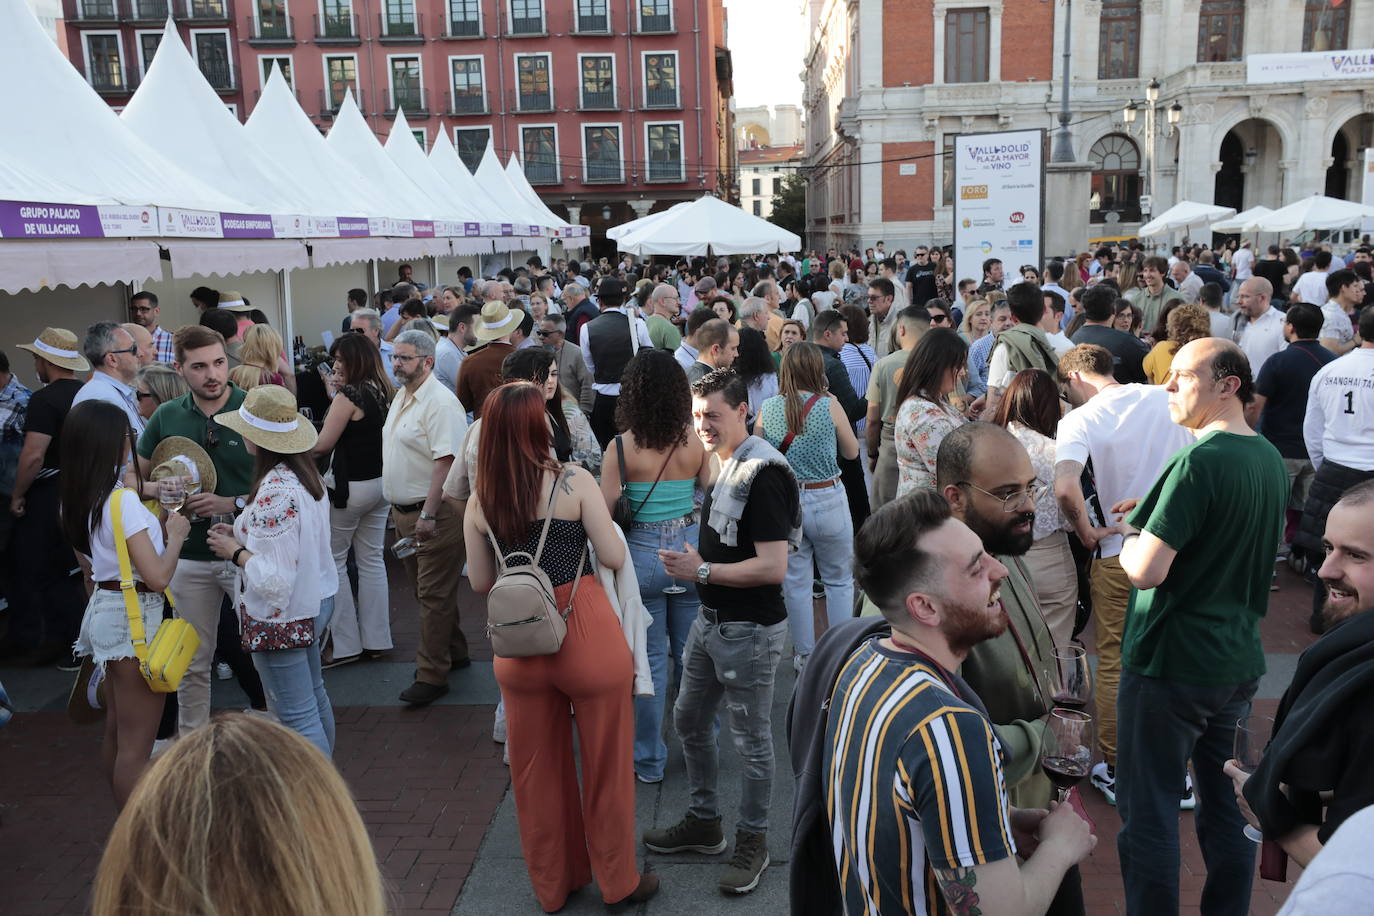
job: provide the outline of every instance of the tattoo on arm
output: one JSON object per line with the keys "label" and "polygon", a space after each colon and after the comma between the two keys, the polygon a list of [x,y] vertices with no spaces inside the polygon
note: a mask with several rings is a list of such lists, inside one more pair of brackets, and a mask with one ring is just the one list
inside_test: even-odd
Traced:
{"label": "tattoo on arm", "polygon": [[935,875],[944,896],[952,912],[958,916],[981,916],[980,899],[974,889],[977,878],[976,870],[969,868],[960,867],[953,869],[935,869]]}

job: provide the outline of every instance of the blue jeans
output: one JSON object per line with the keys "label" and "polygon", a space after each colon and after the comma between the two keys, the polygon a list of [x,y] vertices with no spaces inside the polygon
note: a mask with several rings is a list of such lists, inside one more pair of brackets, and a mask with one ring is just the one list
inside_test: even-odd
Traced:
{"label": "blue jeans", "polygon": [[678,595],[665,595],[662,591],[671,581],[658,557],[661,530],[672,529],[677,550],[683,543],[698,544],[698,524],[682,526],[679,519],[661,522],[633,524],[626,536],[643,603],[653,618],[647,634],[647,653],[654,689],[654,697],[635,697],[634,763],[636,772],[645,781],[656,782],[663,778],[667,749],[663,736],[663,722],[670,681],[670,658],[673,669],[671,684],[680,679],[682,655],[692,623],[697,615],[699,603],[694,582],[678,580],[688,591]]}
{"label": "blue jeans", "polygon": [[331,703],[324,686],[320,661],[319,641],[333,614],[334,600],[332,596],[321,601],[320,612],[314,621],[315,643],[307,648],[252,653],[252,658],[261,680],[271,710],[286,727],[296,731],[320,749],[327,757],[331,757],[335,741],[335,722]]}
{"label": "blue jeans", "polygon": [[1195,826],[1207,873],[1201,899],[1201,912],[1207,916],[1244,916],[1249,909],[1257,846],[1242,834],[1245,823],[1236,802],[1231,779],[1222,772],[1223,763],[1232,756],[1237,720],[1248,715],[1258,682],[1221,686],[1200,686],[1147,677],[1127,670],[1122,673],[1117,696],[1118,749],[1116,767],[1117,804],[1123,823],[1117,840],[1128,911],[1131,916],[1175,916],[1179,910],[1179,867],[1178,808],[1185,768],[1191,758],[1197,799]]}
{"label": "blue jeans", "polygon": [[783,588],[795,654],[805,659],[812,652],[815,640],[812,588],[813,558],[825,589],[827,618],[831,626],[853,617],[854,607],[853,582],[853,525],[844,486],[837,481],[834,487],[812,490],[800,489],[803,537],[799,549],[788,556],[787,572]]}

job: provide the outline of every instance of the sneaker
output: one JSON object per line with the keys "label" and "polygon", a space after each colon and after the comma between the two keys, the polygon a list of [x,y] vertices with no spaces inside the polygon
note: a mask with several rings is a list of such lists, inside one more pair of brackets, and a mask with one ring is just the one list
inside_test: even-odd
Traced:
{"label": "sneaker", "polygon": [[728,866],[722,874],[718,886],[722,892],[734,894],[748,893],[757,887],[763,872],[770,864],[766,834],[738,829],[736,835],[735,852]]}
{"label": "sneaker", "polygon": [[503,703],[499,703],[496,708],[492,733],[492,740],[496,743],[506,743],[507,739],[507,722]]}
{"label": "sneaker", "polygon": [[1104,761],[1097,764],[1091,769],[1090,779],[1091,785],[1101,791],[1110,805],[1116,806],[1115,779],[1114,766],[1110,765]]}
{"label": "sneaker", "polygon": [[826,596],[824,584],[819,580],[813,580],[812,587],[812,594],[813,600],[824,599]]}
{"label": "sneaker", "polygon": [[232,678],[233,674],[232,670],[228,664],[224,662],[218,662],[215,666],[215,674],[217,679],[222,680],[228,680]]}
{"label": "sneaker", "polygon": [[687,812],[679,823],[665,829],[644,831],[642,838],[645,846],[651,851],[666,854],[685,852],[696,852],[706,854],[718,854],[724,851],[727,845],[722,831],[720,818],[700,819]]}
{"label": "sneaker", "polygon": [[650,778],[643,775],[636,771],[635,775],[638,782],[648,785],[657,785],[662,783],[665,777],[661,776],[655,778]]}
{"label": "sneaker", "polygon": [[331,657],[327,659],[322,659],[321,664],[321,668],[326,670],[335,668],[358,661],[362,657],[358,654],[340,657]]}
{"label": "sneaker", "polygon": [[809,655],[794,654],[793,663],[794,670],[797,675],[799,675],[803,672],[809,659]]}
{"label": "sneaker", "polygon": [[1190,774],[1185,772],[1185,784],[1183,793],[1180,799],[1179,806],[1180,810],[1195,810],[1197,803]]}

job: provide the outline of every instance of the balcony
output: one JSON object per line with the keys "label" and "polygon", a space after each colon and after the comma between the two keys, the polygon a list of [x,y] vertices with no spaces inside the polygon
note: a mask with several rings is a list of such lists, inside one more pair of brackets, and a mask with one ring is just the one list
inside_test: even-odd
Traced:
{"label": "balcony", "polygon": [[76,0],[75,6],[76,20],[84,24],[116,24],[120,18],[120,11],[116,0]]}
{"label": "balcony", "polygon": [[643,108],[648,109],[673,109],[680,108],[679,94],[676,87],[668,88],[646,88]]}
{"label": "balcony", "polygon": [[137,87],[137,81],[133,74],[125,75],[117,68],[101,67],[92,69],[90,80],[92,88],[103,97],[127,95],[133,92]]}
{"label": "balcony", "polygon": [[445,109],[450,116],[476,115],[484,115],[489,113],[487,95],[484,89],[473,90],[467,90],[456,93],[450,92],[446,93],[446,102]]}
{"label": "balcony", "polygon": [[484,37],[479,19],[463,19],[450,22],[448,31],[443,37],[447,39],[475,39]]}
{"label": "balcony", "polygon": [[423,21],[423,14],[417,14],[413,17],[394,14],[390,15],[378,13],[379,27],[378,39],[381,43],[398,45],[409,44],[423,44],[425,40]]}
{"label": "balcony", "polygon": [[326,14],[323,18],[318,14],[313,14],[314,40],[317,45],[356,46],[361,44],[359,17],[355,14],[330,15]]}
{"label": "balcony", "polygon": [[530,37],[543,36],[547,34],[542,16],[526,17],[520,17],[512,16],[509,21],[508,37]]}
{"label": "balcony", "polygon": [[292,18],[282,12],[258,19],[251,16],[245,18],[244,33],[250,46],[257,47],[294,47],[296,43]]}
{"label": "balcony", "polygon": [[556,159],[551,157],[536,156],[526,158],[522,163],[526,178],[531,185],[553,185],[561,183]]}
{"label": "balcony", "polygon": [[584,13],[578,12],[575,16],[575,34],[584,35],[611,35],[611,21],[608,9],[598,13]]}
{"label": "balcony", "polygon": [[[344,89],[338,89],[332,95],[327,89],[322,89],[318,91],[319,105],[319,119],[324,120],[331,120],[336,116],[345,94]],[[362,113],[367,113],[365,92],[354,87],[353,92],[355,102]],[[407,111],[407,118],[411,113]]]}
{"label": "balcony", "polygon": [[639,33],[644,34],[659,34],[670,33],[674,31],[670,9],[660,13],[654,13],[642,12],[640,18],[640,24]]}
{"label": "balcony", "polygon": [[191,21],[195,24],[228,23],[230,19],[227,0],[181,0],[178,19]]}
{"label": "balcony", "polygon": [[385,118],[394,119],[399,111],[403,111],[407,119],[411,121],[428,119],[431,114],[428,104],[428,90],[420,88],[392,88],[387,109],[383,112]]}
{"label": "balcony", "polygon": [[579,111],[613,111],[620,110],[621,106],[620,94],[618,89],[613,87],[608,89],[593,92],[584,86],[580,94],[579,105]]}
{"label": "balcony", "polygon": [[593,159],[589,158],[585,160],[584,167],[583,184],[590,184],[623,183],[624,177],[622,162],[618,159]]}
{"label": "balcony", "polygon": [[212,88],[219,94],[228,94],[236,92],[238,87],[234,84],[233,77],[228,63],[202,62],[199,68]]}
{"label": "balcony", "polygon": [[511,92],[511,106],[516,113],[547,112],[552,112],[556,111],[554,90],[550,88],[546,90],[537,92],[523,92],[517,88]]}
{"label": "balcony", "polygon": [[646,180],[650,182],[680,182],[684,180],[683,164],[680,157],[668,159],[656,159],[651,157],[648,162]]}
{"label": "balcony", "polygon": [[169,0],[130,0],[129,19],[132,23],[164,24],[169,17],[170,9]]}

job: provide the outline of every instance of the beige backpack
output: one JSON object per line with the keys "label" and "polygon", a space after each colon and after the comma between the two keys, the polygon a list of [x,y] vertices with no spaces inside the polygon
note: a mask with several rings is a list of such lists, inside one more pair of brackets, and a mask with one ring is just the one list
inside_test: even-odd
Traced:
{"label": "beige backpack", "polygon": [[557,485],[556,481],[551,491],[546,517],[535,552],[512,551],[504,556],[489,528],[488,535],[499,565],[497,578],[487,597],[488,605],[487,631],[496,657],[515,658],[552,654],[559,652],[567,631],[566,618],[570,614],[586,557],[586,545],[584,541],[573,586],[566,607],[560,609],[555,599],[554,588],[546,572],[538,565],[550,527]]}

